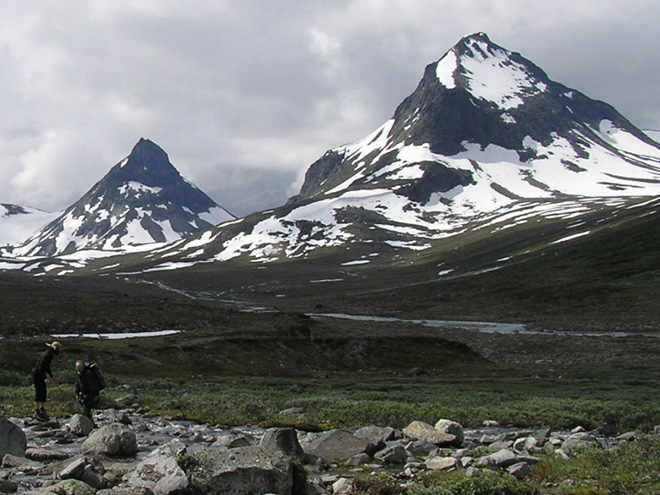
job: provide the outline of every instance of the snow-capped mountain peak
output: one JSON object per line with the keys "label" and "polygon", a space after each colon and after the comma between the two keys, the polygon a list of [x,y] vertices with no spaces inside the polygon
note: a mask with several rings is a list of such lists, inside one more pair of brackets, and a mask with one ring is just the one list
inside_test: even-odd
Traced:
{"label": "snow-capped mountain peak", "polygon": [[14,250],[15,255],[33,257],[57,256],[88,250],[123,252],[148,247],[156,243],[165,243],[179,240],[218,224],[235,218],[195,186],[184,179],[170,162],[166,152],[150,140],[140,139],[128,156],[113,167],[108,174],[62,214],[23,244]]}
{"label": "snow-capped mountain peak", "polygon": [[519,56],[492,43],[485,33],[477,33],[462,40],[439,60],[436,67],[436,74],[440,83],[448,89],[452,89],[460,85],[476,98],[490,102],[504,110],[515,108],[523,104],[524,98],[547,90],[547,77],[539,68],[521,60]]}

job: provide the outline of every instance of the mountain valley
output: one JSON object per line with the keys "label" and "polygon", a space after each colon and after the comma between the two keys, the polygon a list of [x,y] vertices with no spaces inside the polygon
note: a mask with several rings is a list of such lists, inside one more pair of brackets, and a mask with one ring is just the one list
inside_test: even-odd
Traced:
{"label": "mountain valley", "polygon": [[[161,147],[145,138],[77,203],[37,224],[27,237],[6,234],[0,249],[1,335],[13,342],[30,342],[30,353],[48,335],[176,330],[182,333],[134,344],[122,341],[69,338],[73,350],[93,354],[118,373],[128,358],[157,373],[163,355],[178,369],[204,367],[195,357],[246,356],[245,346],[252,346],[253,355],[217,373],[295,375],[296,356],[305,355],[298,372],[313,377],[319,345],[329,358],[318,365],[336,371],[386,374],[391,367],[399,375],[418,364],[434,374],[453,374],[449,366],[433,361],[436,351],[460,374],[466,372],[459,362],[471,363],[471,376],[499,374],[654,382],[660,379],[659,325],[660,267],[655,249],[660,241],[660,146],[611,107],[553,81],[532,62],[491,42],[484,32],[465,37],[426,70],[416,90],[397,107],[392,118],[366,138],[330,150],[309,167],[301,192],[277,208],[237,219],[178,174]],[[518,330],[509,334],[466,329],[465,321],[515,323]],[[2,205],[0,220],[29,218],[25,207]],[[373,358],[365,350],[342,371],[333,367],[357,348],[378,349]],[[7,352],[1,357],[4,369],[19,366],[25,355]],[[287,347],[285,363],[271,354],[271,343]],[[426,320],[449,322],[441,329],[419,324]]]}

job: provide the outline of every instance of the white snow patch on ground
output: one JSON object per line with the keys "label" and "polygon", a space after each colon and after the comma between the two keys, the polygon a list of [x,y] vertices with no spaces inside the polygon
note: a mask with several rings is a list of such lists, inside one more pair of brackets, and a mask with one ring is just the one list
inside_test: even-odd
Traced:
{"label": "white snow patch on ground", "polygon": [[592,232],[588,231],[586,231],[580,233],[571,235],[552,242],[552,244],[556,244],[565,242],[589,235]]}
{"label": "white snow patch on ground", "polygon": [[369,264],[370,262],[370,260],[354,260],[356,261],[352,261],[341,263],[341,266],[351,266]]}
{"label": "white snow patch on ground", "polygon": [[69,338],[80,338],[103,339],[117,340],[134,338],[167,336],[182,332],[179,330],[163,330],[161,331],[142,332],[134,333],[94,333],[72,334],[52,334],[53,337],[62,339]]}

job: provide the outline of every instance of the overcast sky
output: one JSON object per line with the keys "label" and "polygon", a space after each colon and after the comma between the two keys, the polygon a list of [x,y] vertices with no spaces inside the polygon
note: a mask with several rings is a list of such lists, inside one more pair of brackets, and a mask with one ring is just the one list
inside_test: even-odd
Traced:
{"label": "overcast sky", "polygon": [[656,0],[405,0],[57,0],[0,0],[0,203],[11,203],[53,211],[64,209],[78,199],[130,151],[140,137],[150,138],[164,149],[181,174],[230,211],[240,215],[277,206],[299,190],[306,169],[328,149],[361,139],[390,118],[398,104],[415,89],[426,65],[437,60],[462,37],[483,30],[493,42],[521,54],[543,68],[552,79],[612,105],[641,129],[660,129],[660,3]]}

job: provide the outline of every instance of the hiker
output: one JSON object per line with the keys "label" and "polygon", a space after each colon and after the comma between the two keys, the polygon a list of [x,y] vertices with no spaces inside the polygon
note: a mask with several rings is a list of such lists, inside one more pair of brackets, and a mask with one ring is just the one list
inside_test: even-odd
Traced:
{"label": "hiker", "polygon": [[46,411],[45,407],[47,399],[47,385],[52,383],[57,384],[58,382],[51,370],[51,364],[53,357],[60,353],[61,344],[57,341],[47,344],[48,349],[42,353],[32,371],[32,375],[35,392],[35,418],[44,421],[49,421],[50,418]]}
{"label": "hiker", "polygon": [[96,375],[91,368],[92,367],[81,360],[77,360],[75,364],[77,374],[75,386],[75,391],[76,399],[81,406],[83,415],[91,419],[93,409],[97,407],[100,400],[100,391],[102,387]]}

